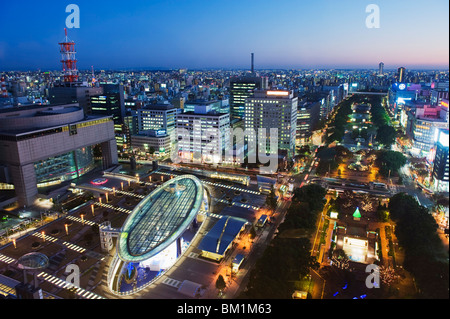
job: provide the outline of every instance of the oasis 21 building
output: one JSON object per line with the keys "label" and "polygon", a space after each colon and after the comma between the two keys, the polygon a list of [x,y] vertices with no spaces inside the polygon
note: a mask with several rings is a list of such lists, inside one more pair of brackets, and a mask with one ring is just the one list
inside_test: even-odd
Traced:
{"label": "oasis 21 building", "polygon": [[[170,268],[186,250],[198,232],[199,226],[209,209],[209,198],[206,190],[198,178],[191,175],[183,175],[170,180],[154,191],[145,198],[136,206],[119,231],[115,255],[110,265],[107,282],[109,290],[116,295],[129,295],[145,289]],[[111,228],[111,232],[118,232]],[[102,228],[103,233],[108,231]]]}

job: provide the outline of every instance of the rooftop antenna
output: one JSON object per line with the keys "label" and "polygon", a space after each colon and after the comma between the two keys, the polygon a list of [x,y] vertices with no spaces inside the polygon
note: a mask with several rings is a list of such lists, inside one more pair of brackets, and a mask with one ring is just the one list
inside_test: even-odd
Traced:
{"label": "rooftop antenna", "polygon": [[6,98],[8,97],[8,93],[6,87],[5,77],[2,77],[1,80],[1,85],[2,97]]}
{"label": "rooftop antenna", "polygon": [[251,73],[254,74],[254,53],[251,53]]}
{"label": "rooftop antenna", "polygon": [[65,37],[62,43],[59,43],[60,47],[60,50],[62,57],[61,61],[62,63],[64,75],[64,82],[72,83],[78,81],[78,71],[76,65],[77,61],[76,59],[75,42],[68,39],[67,30],[65,27]]}
{"label": "rooftop antenna", "polygon": [[94,71],[94,67],[92,66],[91,65],[92,73],[92,86],[94,86],[96,82]]}

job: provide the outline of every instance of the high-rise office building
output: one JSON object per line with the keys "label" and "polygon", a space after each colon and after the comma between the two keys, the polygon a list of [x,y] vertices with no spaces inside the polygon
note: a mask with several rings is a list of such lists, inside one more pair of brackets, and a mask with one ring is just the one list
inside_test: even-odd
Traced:
{"label": "high-rise office building", "polygon": [[379,64],[379,69],[378,73],[379,75],[383,75],[384,73],[384,64],[385,63],[381,62]]}
{"label": "high-rise office building", "polygon": [[436,141],[436,153],[434,161],[433,170],[432,174],[433,180],[434,190],[438,192],[449,192],[449,133],[448,129],[439,129],[435,137]]}
{"label": "high-rise office building", "polygon": [[136,134],[131,135],[131,143],[132,147],[139,148],[141,151],[148,152],[152,149],[160,155],[162,156],[169,155],[176,142],[176,115],[182,109],[178,109],[167,101],[162,103],[148,104],[144,108],[136,110],[137,115],[135,123],[136,127],[134,130]]}
{"label": "high-rise office building", "polygon": [[321,100],[316,102],[304,102],[298,106],[297,124],[296,139],[296,145],[300,146],[311,141],[312,136],[320,118],[320,112]]}
{"label": "high-rise office building", "polygon": [[63,84],[59,84],[49,89],[48,98],[51,104],[65,104],[78,103],[80,107],[84,110],[85,114],[92,114],[91,99],[92,96],[102,95],[104,92],[102,87],[92,87],[84,86],[78,83],[65,83]]}
{"label": "high-rise office building", "polygon": [[126,127],[124,127],[125,108],[124,91],[123,85],[119,84],[102,84],[103,94],[99,95],[90,96],[91,104],[91,114],[95,115],[112,116],[113,118],[117,145],[119,149],[123,150],[123,148],[127,146]]}
{"label": "high-rise office building", "polygon": [[174,133],[176,125],[176,116],[178,109],[168,102],[163,103],[149,104],[143,108],[137,110],[138,124],[138,133],[143,134],[150,130],[165,131],[166,134],[171,135]]}
{"label": "high-rise office building", "polygon": [[403,67],[399,67],[401,68],[398,68],[397,78],[397,82],[402,83],[404,83],[406,79],[405,80],[406,73],[405,75],[406,69]]}
{"label": "high-rise office building", "polygon": [[259,90],[262,89],[262,84],[263,82],[261,77],[249,76],[243,76],[230,79],[230,103],[231,117],[234,119],[243,119],[245,110],[245,105],[246,99],[253,96],[255,90]]}
{"label": "high-rise office building", "polygon": [[428,156],[430,151],[434,146],[436,140],[437,132],[442,129],[448,130],[449,125],[446,114],[448,109],[442,109],[438,107],[434,107],[427,105],[417,105],[407,112],[406,134],[412,139],[412,147],[410,152],[419,156]]}
{"label": "high-rise office building", "polygon": [[215,112],[210,109],[197,106],[193,112],[186,112],[177,114],[176,124],[177,128],[178,144],[177,148],[179,158],[184,161],[192,161],[205,163],[221,163],[224,158],[226,149],[230,144],[230,114],[227,114]]}
{"label": "high-rise office building", "polygon": [[[291,158],[295,153],[297,123],[298,99],[291,91],[280,90],[276,91],[270,90],[256,90],[253,97],[247,98],[245,105],[245,117],[244,115],[245,130],[253,130],[257,135],[259,129],[266,129],[266,133],[269,137],[271,127],[278,129],[278,150],[286,151],[287,155]],[[265,147],[268,152],[270,149],[267,145],[263,145],[258,141],[258,148]],[[267,138],[265,143],[269,143],[269,138]]]}

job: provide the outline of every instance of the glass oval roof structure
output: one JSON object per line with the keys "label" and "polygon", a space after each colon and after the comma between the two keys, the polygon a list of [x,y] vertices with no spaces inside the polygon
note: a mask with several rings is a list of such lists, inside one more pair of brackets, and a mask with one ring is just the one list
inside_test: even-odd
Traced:
{"label": "glass oval roof structure", "polygon": [[18,259],[19,268],[26,269],[34,270],[46,268],[49,264],[49,260],[47,256],[41,253],[30,253],[23,256]]}
{"label": "glass oval roof structure", "polygon": [[187,228],[193,221],[201,207],[203,198],[203,187],[199,179],[194,176],[188,175],[183,175],[170,180],[154,191],[138,204],[124,224],[118,242],[118,254],[121,259],[128,262],[139,262],[151,258],[163,250],[176,240]]}

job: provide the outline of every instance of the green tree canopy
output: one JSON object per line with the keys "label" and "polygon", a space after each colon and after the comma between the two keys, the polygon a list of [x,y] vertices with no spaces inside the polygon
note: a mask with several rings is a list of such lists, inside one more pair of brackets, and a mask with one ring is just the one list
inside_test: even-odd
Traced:
{"label": "green tree canopy", "polygon": [[384,150],[379,152],[377,156],[377,161],[376,161],[382,175],[387,176],[391,170],[391,175],[398,172],[401,167],[405,165],[407,160],[405,156],[400,152],[388,150],[388,151]]}
{"label": "green tree canopy", "polygon": [[222,275],[219,275],[219,276],[216,281],[215,285],[217,289],[221,291],[226,288],[226,284],[224,279]]}
{"label": "green tree canopy", "polygon": [[270,192],[266,198],[266,203],[271,210],[275,210],[277,205],[277,198],[275,193],[275,189],[273,185],[272,184]]}
{"label": "green tree canopy", "polygon": [[422,296],[426,298],[443,298],[448,299],[449,295],[449,274],[448,253],[445,249],[442,242],[437,233],[437,224],[433,217],[424,206],[422,206],[411,196],[404,193],[395,194],[390,200],[389,207],[391,219],[396,222],[395,233],[401,247],[405,248],[405,256],[404,267],[413,274],[421,291]]}
{"label": "green tree canopy", "polygon": [[379,127],[377,131],[376,140],[386,148],[390,148],[395,142],[397,134],[397,131],[392,126],[388,125],[383,125]]}

